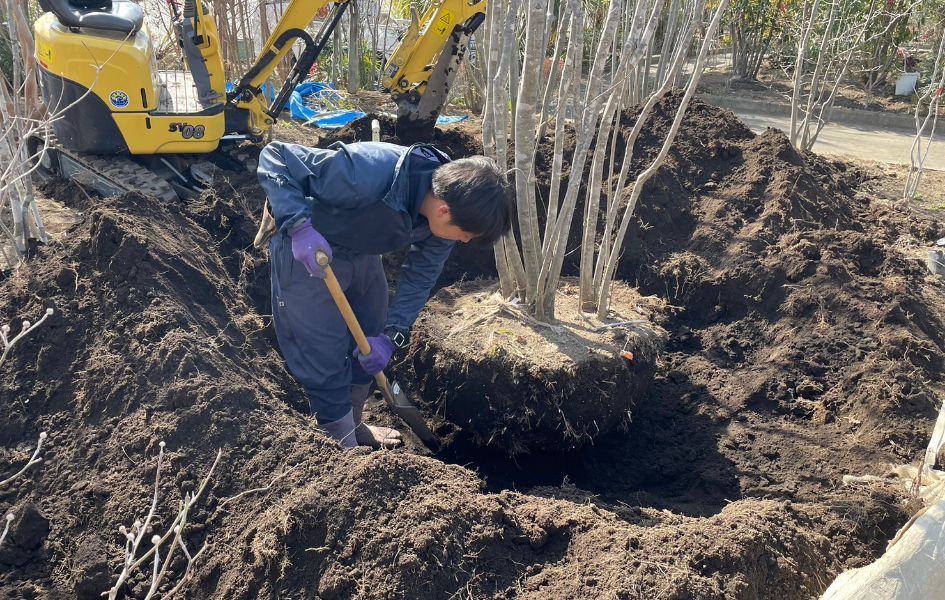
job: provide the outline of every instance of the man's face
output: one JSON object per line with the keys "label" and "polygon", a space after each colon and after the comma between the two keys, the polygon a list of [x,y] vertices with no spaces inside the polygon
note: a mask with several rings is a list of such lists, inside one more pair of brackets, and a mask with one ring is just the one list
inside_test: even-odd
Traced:
{"label": "man's face", "polygon": [[467,243],[476,238],[477,235],[465,231],[456,225],[452,224],[449,206],[443,200],[435,199],[435,208],[428,217],[431,233],[435,236],[443,239]]}

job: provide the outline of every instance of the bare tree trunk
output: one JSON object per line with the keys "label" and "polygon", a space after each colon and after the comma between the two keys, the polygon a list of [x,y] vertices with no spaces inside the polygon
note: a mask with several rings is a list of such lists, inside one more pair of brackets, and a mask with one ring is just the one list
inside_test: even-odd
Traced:
{"label": "bare tree trunk", "polygon": [[579,90],[582,59],[585,16],[579,0],[570,0],[569,7],[571,17],[568,32],[568,49],[557,92],[558,104],[555,119],[553,158],[551,181],[545,227],[543,234],[542,256],[550,252],[549,245],[552,238],[551,234],[552,228],[557,219],[559,210],[560,192],[563,167],[563,155],[565,139],[565,120],[568,107],[572,107],[576,112]]}
{"label": "bare tree trunk", "polygon": [[[508,170],[508,132],[509,110],[508,102],[510,65],[515,44],[516,23],[521,0],[511,0],[503,12],[501,5],[497,4],[494,15],[496,28],[501,24],[502,29],[496,33],[498,42],[493,49],[499,56],[494,76],[490,83],[490,95],[492,103],[493,125],[496,162],[503,173]],[[519,255],[513,232],[510,232],[496,244],[496,254],[497,266],[501,265],[511,277],[509,282],[501,285],[503,292],[507,297],[515,293],[524,298],[526,291],[526,279],[524,266]]]}
{"label": "bare tree trunk", "polygon": [[700,80],[708,49],[717,31],[721,17],[727,7],[728,0],[721,0],[703,40],[693,73],[669,131],[657,157],[637,178],[634,184],[612,249],[608,257],[597,303],[598,318],[606,317],[610,298],[611,286],[621,251],[623,241],[638,199],[644,185],[655,173],[663,163],[673,142]]}
{"label": "bare tree trunk", "polygon": [[736,0],[732,5],[730,30],[732,38],[732,60],[733,80],[755,80],[762,60],[767,51],[781,18],[777,3],[770,0]]}
{"label": "bare tree trunk", "polygon": [[535,191],[534,169],[536,145],[536,120],[538,93],[544,56],[544,38],[545,20],[548,0],[528,0],[526,11],[526,28],[525,51],[515,110],[515,175],[518,215],[526,278],[526,303],[533,302],[537,289],[537,275],[539,266],[540,239]]}
{"label": "bare tree trunk", "polygon": [[665,74],[665,70],[670,61],[668,60],[671,55],[671,45],[674,40],[679,19],[680,6],[679,5],[679,0],[673,0],[667,17],[662,46],[661,45],[660,61],[656,73],[656,88],[660,87]]}
{"label": "bare tree trunk", "polygon": [[[539,123],[538,132],[536,136],[536,143],[544,136],[547,124],[546,115],[551,103],[551,94],[561,77],[563,77],[563,68],[559,70],[558,65],[564,46],[563,34],[570,15],[570,3],[564,1],[561,5],[560,13],[558,17],[558,25],[555,42],[555,47],[552,56],[549,71],[549,75],[547,79],[541,104],[541,112],[539,118]],[[549,6],[553,5],[549,1]]]}
{"label": "bare tree trunk", "polygon": [[486,83],[484,89],[485,99],[483,113],[483,130],[482,134],[484,154],[496,160],[495,115],[495,105],[493,101],[494,81],[498,69],[500,53],[498,52],[500,37],[500,30],[504,32],[504,14],[500,15],[495,2],[490,2],[487,6],[486,19],[482,29],[486,32],[486,42],[482,49],[485,53],[485,62],[484,74]]}
{"label": "bare tree trunk", "polygon": [[551,232],[551,239],[548,244],[548,251],[542,253],[542,259],[536,287],[538,291],[534,308],[536,317],[540,320],[553,318],[554,295],[564,258],[569,231],[588,153],[596,128],[604,98],[601,92],[604,69],[620,18],[622,7],[620,0],[612,0],[606,16],[589,76],[581,115],[577,115],[575,123],[578,137],[571,166],[572,175],[557,218]]}
{"label": "bare tree trunk", "polygon": [[580,303],[582,310],[593,310],[593,271],[594,251],[597,234],[604,158],[615,117],[618,123],[623,91],[621,85],[615,93],[611,94],[603,112],[591,164],[591,172],[585,204],[584,223],[579,271]]}
{"label": "bare tree trunk", "polygon": [[[618,151],[616,127],[631,95],[658,85],[661,97],[675,79],[686,59],[697,21],[701,25],[704,0],[640,0],[625,4],[619,0],[587,6],[601,12],[585,13],[582,0],[569,0],[560,10],[551,67],[546,78],[542,75],[551,24],[548,0],[525,0],[524,20],[519,20],[519,1],[508,7],[496,2],[489,8],[486,65],[488,103],[484,111],[483,146],[504,170],[508,166],[508,106],[513,103],[517,205],[524,260],[517,255],[518,247],[511,235],[495,247],[500,280],[518,279],[520,296],[539,320],[553,319],[555,297],[579,192],[589,190],[585,203],[581,279],[584,305],[599,306],[597,291],[603,283],[610,290],[610,256],[619,255],[620,243],[612,240],[628,168],[632,160],[632,147],[647,115],[642,115],[630,136],[616,188],[612,189]],[[544,231],[539,231],[535,176],[535,155],[539,127],[543,127],[554,103],[554,152],[550,167],[550,188]],[[703,49],[696,61],[696,70],[701,74],[708,47],[713,41],[725,3],[715,15],[712,28],[703,40]],[[599,254],[595,252],[601,196],[607,197],[605,240]],[[574,114],[574,151],[565,165],[565,119]],[[654,64],[655,39],[658,29],[673,39],[660,44],[668,50],[660,57],[661,67]],[[584,72],[585,40],[591,37],[594,51]],[[520,46],[515,34],[519,22],[524,24],[524,43]],[[699,79],[692,77],[681,115]],[[515,287],[501,281],[502,294],[509,296]],[[590,161],[589,180],[584,181],[585,168]],[[658,98],[652,97],[648,105],[650,111]],[[564,54],[564,67],[559,69],[558,60]],[[629,221],[631,210],[620,223]]]}
{"label": "bare tree trunk", "polygon": [[235,67],[235,72],[243,72],[246,68],[243,58],[240,53],[240,44],[239,46],[240,35],[239,12],[234,2],[231,0],[227,7],[230,20],[228,27],[231,34],[230,44],[232,45],[232,52],[231,59],[234,63]]}
{"label": "bare tree trunk", "polygon": [[[488,43],[481,50],[486,52],[485,69],[486,84],[484,94],[488,100],[484,104],[482,134],[484,154],[498,162],[495,130],[496,112],[492,101],[499,62],[500,52],[496,51],[499,47],[500,40],[505,38],[499,34],[505,31],[505,10],[500,10],[498,3],[492,2],[487,7],[486,20],[483,29],[487,34]],[[500,285],[500,289],[504,298],[510,298],[517,294],[519,290],[506,253],[507,240],[503,238],[494,244],[493,248]],[[504,178],[506,167],[501,166]],[[514,245],[514,236],[509,236]]]}
{"label": "bare tree trunk", "polygon": [[[805,115],[809,115],[813,113],[814,105],[816,101],[820,101],[823,91],[819,84],[823,79],[823,73],[825,58],[828,54],[827,49],[830,38],[826,33],[823,37],[818,53],[818,58],[811,79],[811,87],[810,92],[805,110]],[[826,30],[829,32],[833,30],[835,20],[839,11],[839,5],[838,0],[832,0]],[[801,146],[806,148],[809,141],[809,130],[805,127],[802,134]],[[806,117],[803,122],[809,122]]]}
{"label": "bare tree trunk", "polygon": [[252,32],[249,25],[246,6],[244,2],[240,2],[238,13],[240,21],[239,25],[242,32],[242,36],[238,36],[244,40],[244,48],[247,48],[246,55],[245,63],[242,56],[240,63],[241,67],[241,71],[247,69],[251,63],[254,52],[254,40]]}
{"label": "bare tree trunk", "polygon": [[343,46],[340,28],[336,28],[332,35],[331,77],[331,83],[337,87],[341,79],[341,67],[343,52]]}
{"label": "bare tree trunk", "polygon": [[601,122],[591,166],[590,180],[585,205],[584,226],[581,250],[580,275],[580,297],[582,309],[593,310],[596,297],[594,285],[594,269],[595,243],[597,236],[600,200],[603,192],[602,181],[605,155],[611,130],[615,123],[619,123],[619,115],[623,108],[626,86],[622,84],[628,71],[648,72],[653,39],[662,13],[663,1],[657,1],[646,18],[646,13],[650,6],[650,2],[638,2],[634,7],[634,13],[628,21],[630,26],[620,53],[614,60],[620,60]]}
{"label": "bare tree trunk", "polygon": [[818,17],[820,8],[820,0],[813,0],[810,15],[804,23],[804,27],[795,63],[794,74],[794,86],[792,98],[790,133],[790,142],[796,146],[798,141],[798,114],[801,97],[801,89],[803,85],[803,77],[806,64],[805,60],[808,45]]}
{"label": "bare tree trunk", "polygon": [[614,191],[614,197],[609,198],[605,218],[604,231],[597,262],[594,271],[595,304],[603,284],[605,263],[612,250],[615,231],[619,228],[618,215],[624,188],[631,164],[636,141],[655,105],[669,90],[686,61],[689,46],[692,40],[704,6],[704,0],[699,0],[691,8],[688,19],[680,30],[669,66],[660,83],[660,87],[648,97],[625,141],[625,148],[621,163],[621,168]]}
{"label": "bare tree trunk", "polygon": [[[271,29],[269,23],[268,17],[267,4],[265,0],[261,0],[259,6],[260,37],[264,40],[268,40],[271,34]],[[255,51],[255,45],[254,47],[254,53]]]}
{"label": "bare tree trunk", "polygon": [[349,26],[348,47],[348,64],[347,89],[349,93],[355,93],[360,87],[360,68],[361,48],[360,21],[361,15],[359,7],[359,2],[356,0],[350,0],[350,9],[348,12]]}
{"label": "bare tree trunk", "polygon": [[[942,25],[942,37],[938,47],[936,56],[928,87],[917,103],[914,113],[916,133],[910,152],[910,170],[907,176],[903,197],[907,200],[914,200],[917,195],[924,171],[924,165],[934,139],[942,94],[945,89],[945,44],[945,21]],[[927,103],[924,117],[920,117],[922,107]],[[927,135],[927,141],[922,140]]]}

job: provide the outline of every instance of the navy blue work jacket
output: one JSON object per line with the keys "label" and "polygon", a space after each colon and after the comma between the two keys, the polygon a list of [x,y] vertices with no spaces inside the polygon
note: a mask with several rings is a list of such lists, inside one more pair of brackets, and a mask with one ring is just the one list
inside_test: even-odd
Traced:
{"label": "navy blue work jacket", "polygon": [[433,170],[450,161],[448,156],[427,143],[407,147],[381,142],[334,143],[327,150],[273,141],[261,152],[257,173],[280,232],[286,233],[298,223],[309,217],[314,228],[328,240],[334,251],[362,254],[381,254],[411,247],[401,270],[395,296],[388,312],[388,325],[408,331],[427,299],[455,242],[432,236],[426,218],[419,214],[420,205],[431,188]]}

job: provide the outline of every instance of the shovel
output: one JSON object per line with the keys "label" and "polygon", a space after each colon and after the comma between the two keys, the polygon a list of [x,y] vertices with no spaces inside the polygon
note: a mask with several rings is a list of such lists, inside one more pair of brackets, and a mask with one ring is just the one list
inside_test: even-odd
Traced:
{"label": "shovel", "polygon": [[[438,441],[436,437],[426,424],[417,408],[408,400],[404,391],[397,382],[390,383],[384,373],[375,374],[375,380],[390,410],[404,421],[419,438],[432,449],[436,448]],[[360,353],[365,356],[369,355],[371,351],[370,345],[343,291],[330,266],[330,258],[320,250],[315,253],[316,261],[326,274],[326,284],[348,327],[358,347]]]}

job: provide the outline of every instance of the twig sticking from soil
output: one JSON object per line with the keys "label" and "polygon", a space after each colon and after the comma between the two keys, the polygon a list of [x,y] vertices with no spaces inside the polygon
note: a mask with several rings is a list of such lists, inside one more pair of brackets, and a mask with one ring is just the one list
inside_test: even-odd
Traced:
{"label": "twig sticking from soil", "polygon": [[39,456],[43,443],[47,436],[47,432],[40,432],[36,448],[30,459],[20,470],[10,477],[1,481],[0,482],[0,488],[1,488],[11,483],[17,479],[30,467],[43,461]]}
{"label": "twig sticking from soil", "polygon": [[1,547],[7,535],[11,524],[14,519],[14,513],[8,513],[4,519],[5,525],[2,534],[0,534],[0,545]]}
{"label": "twig sticking from soil", "polygon": [[[47,432],[40,432],[36,448],[28,461],[18,472],[6,479],[0,482],[0,488],[7,486],[19,478],[33,465],[42,462],[42,458],[39,457],[43,443],[47,436]],[[2,545],[9,531],[12,522],[15,518],[14,514],[11,512],[5,516],[4,530],[0,536],[0,545]]]}
{"label": "twig sticking from soil", "polygon": [[28,320],[24,320],[22,324],[22,328],[19,334],[12,338],[7,338],[11,327],[8,325],[3,325],[0,329],[0,340],[2,340],[3,346],[2,354],[0,354],[0,366],[5,361],[8,354],[15,344],[32,331],[41,325],[47,318],[53,314],[54,309],[48,307],[43,316],[36,322],[32,324]]}
{"label": "twig sticking from soil", "polygon": [[239,499],[239,498],[252,493],[269,490],[277,481],[292,472],[298,465],[294,465],[273,478],[268,485],[247,490],[239,493],[222,501],[219,506],[221,508],[230,502]]}
{"label": "twig sticking from soil", "polygon": [[[152,503],[144,522],[136,520],[129,529],[123,525],[118,530],[126,538],[125,547],[124,567],[114,587],[101,595],[108,595],[108,600],[115,600],[122,587],[133,571],[153,556],[152,582],[145,600],[153,598],[165,576],[178,545],[188,561],[180,581],[163,597],[169,599],[191,578],[193,564],[207,548],[206,542],[195,554],[191,555],[183,537],[184,530],[188,522],[189,511],[194,506],[206,487],[222,455],[222,450],[218,450],[216,457],[209,470],[195,493],[185,493],[178,513],[168,529],[163,535],[155,535],[151,537],[152,548],[139,558],[135,559],[140,544],[146,533],[151,532],[150,524],[155,515],[158,503],[161,469],[163,463],[165,442],[159,444],[159,451]],[[170,549],[162,562],[160,555],[160,546],[173,536]]]}

